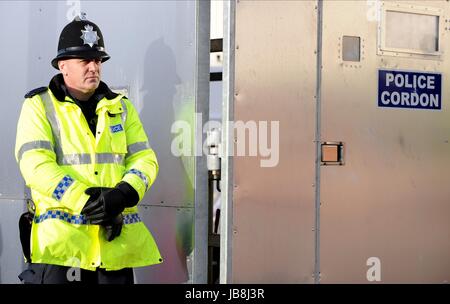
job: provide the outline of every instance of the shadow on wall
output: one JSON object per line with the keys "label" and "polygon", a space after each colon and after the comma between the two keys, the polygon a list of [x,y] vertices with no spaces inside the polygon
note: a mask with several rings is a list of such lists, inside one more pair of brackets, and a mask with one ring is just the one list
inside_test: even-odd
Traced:
{"label": "shadow on wall", "polygon": [[160,167],[159,175],[153,187],[158,192],[163,188],[165,197],[158,197],[167,200],[172,204],[178,204],[187,201],[193,202],[193,167],[190,163],[192,157],[178,157],[172,154],[172,141],[177,135],[171,133],[172,124],[179,119],[191,123],[194,111],[193,100],[188,100],[189,90],[177,74],[175,55],[172,49],[164,42],[163,38],[159,38],[151,43],[146,53],[144,69],[144,87],[140,89],[144,94],[144,106],[141,113],[149,136],[150,143],[157,154]]}
{"label": "shadow on wall", "polygon": [[161,37],[150,44],[145,55],[143,87],[139,89],[143,94],[144,101],[140,116],[147,132],[150,144],[157,155],[159,164],[159,175],[152,187],[145,203],[156,204],[164,202],[161,206],[169,205],[174,212],[174,216],[158,222],[164,226],[153,227],[152,231],[164,258],[164,263],[153,268],[158,282],[163,283],[179,283],[186,282],[189,278],[189,273],[187,267],[187,257],[192,252],[193,246],[192,236],[193,232],[193,216],[188,220],[178,207],[193,207],[194,193],[192,180],[193,174],[193,157],[178,157],[172,154],[172,142],[176,134],[172,134],[171,130],[173,122],[180,119],[184,119],[182,113],[193,117],[194,109],[189,102],[186,102],[184,96],[187,91],[177,72],[176,57],[172,49]]}

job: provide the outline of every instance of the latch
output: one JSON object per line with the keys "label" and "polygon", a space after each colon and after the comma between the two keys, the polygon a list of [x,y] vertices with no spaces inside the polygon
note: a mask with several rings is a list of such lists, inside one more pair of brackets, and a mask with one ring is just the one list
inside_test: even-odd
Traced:
{"label": "latch", "polygon": [[321,145],[321,165],[344,165],[344,143],[342,142],[323,142]]}

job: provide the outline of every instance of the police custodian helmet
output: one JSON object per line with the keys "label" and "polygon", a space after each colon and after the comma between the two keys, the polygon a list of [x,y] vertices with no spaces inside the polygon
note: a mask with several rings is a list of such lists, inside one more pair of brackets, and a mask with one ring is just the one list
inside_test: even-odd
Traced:
{"label": "police custodian helmet", "polygon": [[103,36],[98,26],[92,22],[75,16],[74,20],[65,26],[60,35],[58,46],[58,52],[56,57],[50,62],[55,69],[58,69],[58,61],[62,59],[75,58],[83,58],[90,59],[101,58],[103,63],[111,57],[105,52]]}

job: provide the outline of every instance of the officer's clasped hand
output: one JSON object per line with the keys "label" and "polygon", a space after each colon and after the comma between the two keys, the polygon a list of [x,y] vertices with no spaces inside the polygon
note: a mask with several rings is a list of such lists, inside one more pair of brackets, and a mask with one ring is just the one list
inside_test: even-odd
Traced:
{"label": "officer's clasped hand", "polygon": [[98,187],[91,187],[84,192],[90,196],[90,197],[85,205],[82,210],[81,213],[86,219],[90,224],[98,225],[102,225],[108,222],[113,218],[120,214],[124,209],[126,205],[126,198],[120,189],[116,188]]}
{"label": "officer's clasped hand", "polygon": [[106,235],[106,240],[111,241],[115,238],[119,236],[121,232],[123,223],[123,216],[122,214],[118,214],[118,215],[114,217],[110,220],[104,223],[103,227],[104,227]]}

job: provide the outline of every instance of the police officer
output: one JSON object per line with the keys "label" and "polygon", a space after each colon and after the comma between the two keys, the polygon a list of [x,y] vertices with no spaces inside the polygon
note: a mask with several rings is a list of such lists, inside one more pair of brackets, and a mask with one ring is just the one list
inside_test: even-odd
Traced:
{"label": "police officer", "polygon": [[161,263],[162,259],[157,246],[151,234],[139,217],[137,205],[156,178],[158,171],[158,163],[136,110],[130,101],[123,95],[112,92],[101,79],[101,67],[110,57],[106,52],[102,33],[97,25],[87,20],[77,17],[62,30],[59,40],[57,55],[50,64],[61,72],[52,78],[48,87],[43,87],[33,90],[26,95],[18,123],[15,153],[21,172],[31,192],[35,207],[35,212],[32,223],[30,246],[31,251],[29,268],[19,276],[26,283],[134,283],[132,268]]}

